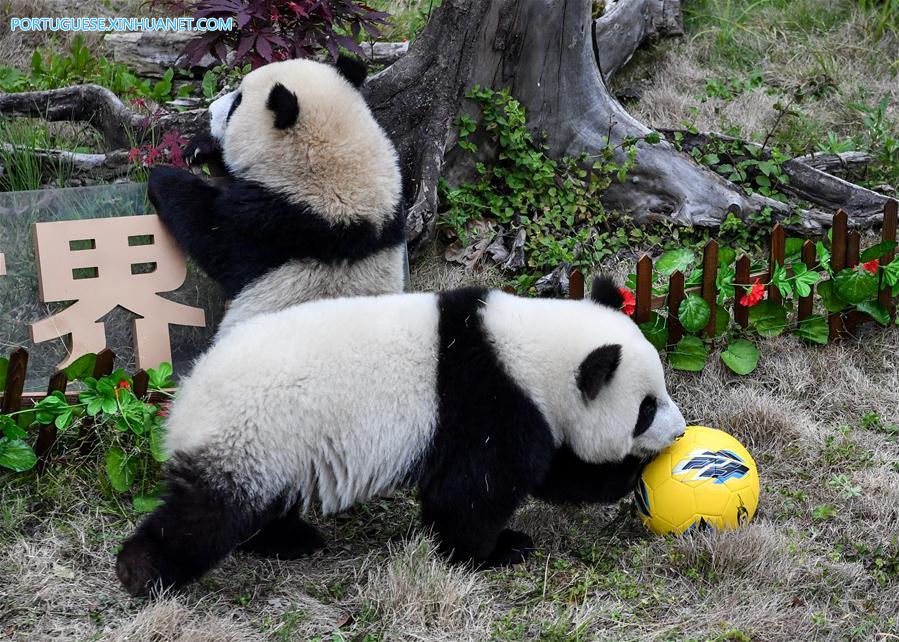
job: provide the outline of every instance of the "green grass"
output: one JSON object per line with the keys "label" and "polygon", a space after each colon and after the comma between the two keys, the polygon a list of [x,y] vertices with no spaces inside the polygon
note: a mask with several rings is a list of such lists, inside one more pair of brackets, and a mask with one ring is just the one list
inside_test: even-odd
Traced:
{"label": "green grass", "polygon": [[390,14],[390,25],[382,29],[383,41],[399,41],[406,40],[413,41],[427,23],[429,17],[441,4],[442,0],[373,0],[368,4],[376,9]]}

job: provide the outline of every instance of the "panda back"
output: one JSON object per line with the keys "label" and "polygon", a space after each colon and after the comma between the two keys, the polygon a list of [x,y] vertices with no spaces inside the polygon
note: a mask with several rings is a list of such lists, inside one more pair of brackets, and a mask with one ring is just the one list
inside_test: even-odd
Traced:
{"label": "panda back", "polygon": [[217,465],[239,479],[247,466],[246,477],[260,483],[249,470],[265,466],[273,494],[287,486],[296,487],[306,502],[317,498],[325,511],[339,510],[399,482],[427,448],[433,436],[437,404],[436,379],[438,308],[433,294],[349,298],[318,301],[259,316],[231,328],[198,362],[179,392],[168,421],[167,448],[170,453],[202,454],[216,461]]}

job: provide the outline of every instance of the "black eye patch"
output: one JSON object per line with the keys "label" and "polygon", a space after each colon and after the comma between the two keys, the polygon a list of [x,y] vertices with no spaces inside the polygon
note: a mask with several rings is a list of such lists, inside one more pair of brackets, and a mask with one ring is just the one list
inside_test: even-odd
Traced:
{"label": "black eye patch", "polygon": [[229,120],[236,109],[240,104],[242,99],[242,93],[238,93],[235,97],[229,109],[229,111],[226,117],[226,124]]}
{"label": "black eye patch", "polygon": [[637,437],[646,431],[652,423],[656,413],[657,405],[656,399],[651,396],[646,396],[643,400],[639,409],[637,421],[632,436]]}

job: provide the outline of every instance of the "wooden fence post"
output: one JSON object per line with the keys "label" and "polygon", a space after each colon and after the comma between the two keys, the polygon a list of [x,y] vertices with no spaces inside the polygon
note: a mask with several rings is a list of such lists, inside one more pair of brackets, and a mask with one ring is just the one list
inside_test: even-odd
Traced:
{"label": "wooden fence post", "polygon": [[133,375],[133,380],[132,393],[139,399],[143,399],[147,394],[149,383],[149,374],[144,370],[142,369]]}
{"label": "wooden fence post", "polygon": [[[833,217],[831,240],[831,268],[834,274],[846,267],[847,237],[847,215],[841,208]],[[828,316],[829,332],[829,337],[832,341],[844,332],[844,327],[842,313],[832,313]]]}
{"label": "wooden fence post", "polygon": [[[853,230],[847,237],[846,264],[845,268],[854,268],[860,263],[860,234],[857,230]],[[843,316],[844,328],[846,333],[855,336],[858,324],[863,316],[868,316],[856,311],[850,311]]]}
{"label": "wooden fence post", "polygon": [[24,389],[28,359],[28,354],[26,350],[20,347],[10,355],[8,364],[7,377],[2,406],[0,406],[0,412],[7,414],[18,411],[21,407],[22,393]]}
{"label": "wooden fence post", "polygon": [[644,255],[638,262],[637,266],[636,306],[634,317],[635,322],[639,324],[650,320],[652,305],[652,260],[648,255]]}
{"label": "wooden fence post", "polygon": [[576,269],[569,274],[569,298],[579,300],[583,299],[585,295],[585,285],[583,273],[580,270]]}
{"label": "wooden fence post", "polygon": [[[808,296],[803,297],[799,297],[798,306],[798,320],[801,321],[811,316],[813,309],[815,286],[811,286],[811,290]],[[810,270],[814,268],[817,261],[815,244],[808,240],[803,243],[802,250],[802,257],[804,265]]]}
{"label": "wooden fence post", "polygon": [[[106,348],[97,354],[94,369],[92,374],[94,378],[98,379],[103,376],[110,374],[113,370],[115,355],[112,350]],[[93,448],[96,440],[96,426],[97,422],[93,419],[86,418],[82,424],[82,432],[81,441],[79,447],[79,452],[83,455],[89,454]]]}
{"label": "wooden fence post", "polygon": [[679,320],[678,315],[679,307],[684,298],[684,276],[680,269],[671,274],[669,279],[667,328],[668,330],[668,346],[671,347],[678,343],[683,336],[683,328]]}
{"label": "wooden fence post", "polygon": [[[890,199],[884,206],[882,237],[882,241],[896,241],[897,235],[897,210],[899,208],[899,202],[894,199]],[[895,318],[895,308],[892,297],[891,287],[884,282],[882,277],[881,284],[881,288],[878,297],[879,302],[885,307],[890,314],[891,318]],[[895,257],[895,250],[892,250],[881,258],[880,265],[887,265],[893,261]]]}
{"label": "wooden fence post", "polygon": [[703,253],[703,266],[701,296],[708,304],[710,308],[710,318],[704,330],[706,336],[714,338],[716,322],[717,290],[718,254],[718,244],[714,239],[710,239],[705,245]]}
{"label": "wooden fence post", "polygon": [[[773,276],[776,266],[784,267],[785,259],[785,230],[778,222],[772,229],[770,240],[770,251],[768,280],[770,281]],[[768,289],[768,299],[777,304],[784,302],[780,291],[776,285],[772,283]]]}
{"label": "wooden fence post", "polygon": [[[34,450],[37,457],[37,473],[43,473],[49,463],[50,456],[50,452],[56,440],[58,432],[54,423],[40,425]],[[68,380],[65,371],[57,371],[50,379],[48,385],[47,396],[49,396],[54,392],[59,391],[65,393]]]}
{"label": "wooden fence post", "polygon": [[740,304],[740,299],[751,291],[750,261],[749,257],[745,255],[741,255],[736,263],[735,280],[735,287],[734,320],[743,328],[748,327],[748,316],[749,310],[747,306]]}

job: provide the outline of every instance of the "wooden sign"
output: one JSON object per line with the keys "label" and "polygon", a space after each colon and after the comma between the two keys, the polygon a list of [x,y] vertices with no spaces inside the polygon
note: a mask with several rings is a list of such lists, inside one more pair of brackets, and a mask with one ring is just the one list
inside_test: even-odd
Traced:
{"label": "wooden sign", "polygon": [[158,294],[175,290],[183,284],[187,275],[187,267],[182,253],[157,216],[144,215],[113,218],[34,223],[34,236],[40,298],[43,302],[75,301],[61,312],[31,324],[32,340],[37,343],[71,334],[70,354],[58,367],[64,367],[82,354],[99,352],[107,347],[105,325],[99,319],[119,305],[141,317],[134,320],[133,332],[137,363],[141,369],[172,361],[168,325],[205,326],[204,310],[165,299]]}

